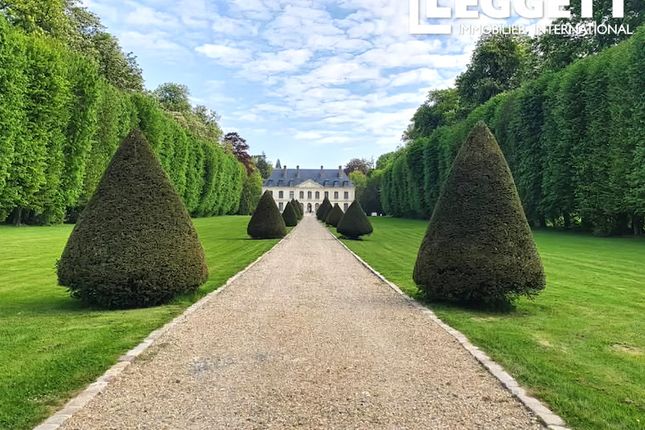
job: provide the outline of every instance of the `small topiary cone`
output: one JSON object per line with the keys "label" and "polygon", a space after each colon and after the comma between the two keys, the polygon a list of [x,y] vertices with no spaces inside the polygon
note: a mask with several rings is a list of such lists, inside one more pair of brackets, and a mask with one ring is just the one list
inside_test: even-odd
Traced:
{"label": "small topiary cone", "polygon": [[337,227],[339,222],[342,218],[344,214],[338,203],[337,202],[329,212],[325,221],[327,225],[334,226],[332,227]]}
{"label": "small topiary cone", "polygon": [[298,219],[295,209],[290,200],[286,205],[283,211],[282,216],[286,226],[289,227],[295,227],[298,223]]}
{"label": "small topiary cone", "polygon": [[420,248],[414,270],[413,279],[429,298],[442,300],[467,302],[488,305],[507,304],[520,295],[534,296],[545,287],[544,271],[508,165],[493,135],[483,122],[478,122],[457,155],[437,203],[426,234]]}
{"label": "small topiary cone", "polygon": [[317,219],[324,222],[329,212],[332,208],[332,206],[328,198],[326,196],[316,213],[316,215]]}
{"label": "small topiary cone", "polygon": [[291,201],[294,209],[296,213],[298,220],[301,220],[303,217],[302,208],[300,204],[297,200],[295,200],[295,199]]}
{"label": "small topiary cone", "polygon": [[257,239],[270,239],[281,238],[286,235],[286,226],[281,214],[274,200],[270,191],[265,191],[260,200],[251,218],[247,227],[247,232],[250,237]]}
{"label": "small topiary cone", "polygon": [[356,199],[349,207],[338,223],[337,232],[349,239],[358,239],[363,235],[368,235],[372,233],[373,229],[371,224],[360,204]]}
{"label": "small topiary cone", "polygon": [[72,295],[88,303],[109,308],[124,308],[152,306],[167,302],[178,294],[195,290],[209,277],[203,249],[188,213],[143,134],[135,129],[122,143],[114,155],[95,192],[79,219],[67,243],[57,267],[59,284],[68,287]]}

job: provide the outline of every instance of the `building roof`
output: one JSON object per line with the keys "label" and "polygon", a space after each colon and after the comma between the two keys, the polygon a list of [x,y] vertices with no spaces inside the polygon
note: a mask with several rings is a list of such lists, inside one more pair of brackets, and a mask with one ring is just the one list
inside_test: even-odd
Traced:
{"label": "building roof", "polygon": [[310,180],[315,182],[324,187],[352,187],[353,185],[348,176],[343,171],[341,166],[337,169],[324,169],[322,165],[320,169],[300,169],[299,166],[295,169],[289,169],[285,166],[281,169],[274,169],[272,175],[264,181],[264,186],[269,187],[294,187],[299,185],[306,181]]}

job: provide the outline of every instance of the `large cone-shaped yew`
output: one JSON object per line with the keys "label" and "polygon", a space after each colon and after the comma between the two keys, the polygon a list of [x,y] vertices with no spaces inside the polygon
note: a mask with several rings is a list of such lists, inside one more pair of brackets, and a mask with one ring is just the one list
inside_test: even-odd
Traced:
{"label": "large cone-shaped yew", "polygon": [[272,239],[281,238],[286,235],[286,228],[284,220],[274,200],[270,191],[265,191],[260,200],[251,218],[247,227],[247,232],[250,237],[257,239]]}
{"label": "large cone-shaped yew", "polygon": [[481,305],[509,304],[518,295],[533,296],[545,287],[544,271],[508,165],[493,135],[483,122],[478,122],[460,149],[445,183],[418,254],[413,277],[417,285],[432,299],[471,303]]}
{"label": "large cone-shaped yew", "polygon": [[109,308],[125,308],[157,305],[168,301],[178,294],[194,290],[207,279],[208,273],[203,250],[189,215],[180,198],[174,189],[147,141],[140,131],[134,130],[122,143],[114,155],[95,192],[79,219],[68,241],[58,265],[58,278],[61,285],[68,287],[72,295],[88,303]]}

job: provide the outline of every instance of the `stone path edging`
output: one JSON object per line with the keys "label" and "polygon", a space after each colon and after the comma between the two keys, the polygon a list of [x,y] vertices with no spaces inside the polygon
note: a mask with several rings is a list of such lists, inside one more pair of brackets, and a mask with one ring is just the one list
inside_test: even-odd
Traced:
{"label": "stone path edging", "polygon": [[492,375],[522,403],[526,407],[532,412],[546,425],[549,430],[572,430],[566,426],[563,419],[553,412],[539,400],[527,394],[526,390],[508,373],[500,365],[495,362],[483,351],[471,343],[465,335],[443,322],[433,311],[412,298],[403,292],[399,287],[377,271],[353,251],[325,226],[329,234],[358,260],[363,266],[425,314],[434,322],[454,338]]}
{"label": "stone path edging", "polygon": [[153,331],[139,344],[120,357],[116,363],[94,382],[89,385],[79,394],[66,403],[64,407],[36,426],[33,430],[58,430],[62,424],[80,410],[95,397],[107,388],[109,383],[120,374],[141,354],[145,351],[161,336],[169,330],[186,319],[190,315],[210,301],[218,294],[272,252],[290,236],[292,229],[289,233],[271,248],[229,279],[221,286],[187,308],[179,315],[160,328]]}

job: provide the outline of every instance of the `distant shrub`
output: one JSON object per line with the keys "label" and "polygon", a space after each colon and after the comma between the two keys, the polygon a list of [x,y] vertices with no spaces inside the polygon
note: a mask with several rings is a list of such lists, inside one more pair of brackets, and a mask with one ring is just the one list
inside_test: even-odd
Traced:
{"label": "distant shrub", "polygon": [[283,211],[282,216],[286,226],[289,227],[295,227],[298,222],[298,218],[295,207],[290,200],[286,205]]}
{"label": "distant shrub", "polygon": [[124,140],[114,155],[93,196],[80,216],[58,263],[58,278],[60,285],[67,286],[73,296],[91,304],[109,308],[124,308],[152,306],[167,302],[178,294],[195,290],[207,279],[208,273],[203,250],[189,215],[144,136],[136,129]]}
{"label": "distant shrub", "polygon": [[344,214],[338,203],[337,202],[329,212],[325,221],[327,225],[334,226],[332,227],[337,227]]}
{"label": "distant shrub", "polygon": [[281,238],[286,235],[286,226],[281,214],[274,200],[270,191],[265,191],[260,200],[251,218],[247,227],[247,232],[250,237],[257,239],[270,239]]}
{"label": "distant shrub", "polygon": [[332,209],[332,205],[327,197],[326,196],[316,212],[316,215],[317,219],[324,222],[327,216],[329,211]]}
{"label": "distant shrub", "polygon": [[301,220],[303,217],[303,212],[301,204],[296,200],[295,199],[291,201],[291,202],[296,213],[298,220]]}
{"label": "distant shrub", "polygon": [[361,236],[370,234],[374,231],[370,222],[358,201],[354,201],[349,207],[338,223],[337,232],[349,239],[359,239]]}

